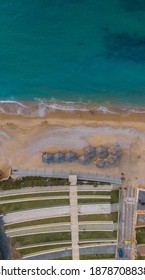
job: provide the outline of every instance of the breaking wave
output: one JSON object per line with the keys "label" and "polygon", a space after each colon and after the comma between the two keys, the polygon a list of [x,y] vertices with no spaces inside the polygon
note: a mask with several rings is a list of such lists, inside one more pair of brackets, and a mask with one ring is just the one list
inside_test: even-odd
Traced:
{"label": "breaking wave", "polygon": [[46,114],[50,112],[61,111],[67,111],[72,112],[76,111],[89,112],[96,112],[106,114],[114,114],[118,113],[118,114],[122,113],[126,114],[135,113],[145,113],[145,107],[129,106],[124,107],[120,105],[114,106],[110,106],[110,104],[105,106],[103,106],[99,104],[86,103],[64,102],[59,102],[55,101],[49,102],[38,99],[33,101],[31,100],[18,100],[20,101],[8,100],[4,101],[4,100],[0,101],[0,113],[5,113],[9,114],[26,116],[33,117],[37,116],[42,118],[47,115]]}

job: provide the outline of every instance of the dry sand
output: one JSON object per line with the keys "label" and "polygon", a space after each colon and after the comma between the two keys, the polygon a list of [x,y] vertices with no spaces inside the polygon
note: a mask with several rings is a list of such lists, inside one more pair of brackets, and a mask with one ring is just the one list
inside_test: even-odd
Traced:
{"label": "dry sand", "polygon": [[[126,177],[144,182],[145,178],[144,165],[145,167],[145,113],[119,114],[107,114],[95,112],[84,112],[76,111],[74,112],[60,111],[48,113],[45,117],[25,117],[0,113],[0,169],[6,173],[7,173],[9,166],[18,167],[27,167],[31,168],[40,167],[56,168],[60,169],[64,168],[75,170],[90,170],[104,173],[115,173],[119,174],[124,171]],[[95,167],[93,163],[88,166],[83,166],[77,163],[52,164],[48,166],[41,161],[41,153],[44,151],[48,151],[52,152],[57,151],[66,151],[71,149],[81,154],[83,148],[89,144],[96,146],[103,144],[111,144],[114,143],[119,143],[122,148],[123,154],[119,167],[115,168],[109,168],[102,170]]]}

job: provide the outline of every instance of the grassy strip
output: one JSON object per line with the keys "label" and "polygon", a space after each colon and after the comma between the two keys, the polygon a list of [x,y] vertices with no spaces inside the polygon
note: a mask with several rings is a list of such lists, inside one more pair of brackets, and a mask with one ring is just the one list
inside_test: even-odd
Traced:
{"label": "grassy strip", "polygon": [[5,213],[13,211],[21,210],[26,209],[36,208],[43,207],[47,207],[63,205],[69,205],[69,199],[57,199],[57,200],[35,201],[30,201],[20,202],[16,203],[4,204],[0,206],[0,211],[1,213]]}
{"label": "grassy strip", "polygon": [[52,250],[58,248],[58,249],[61,248],[65,247],[63,248],[71,247],[71,243],[69,244],[62,244],[50,245],[38,247],[34,247],[23,249],[18,250],[18,252],[22,255],[32,254],[33,253],[42,251],[47,250]]}
{"label": "grassy strip", "polygon": [[99,214],[83,215],[79,215],[78,218],[79,221],[110,221],[117,222],[118,220],[118,213],[116,212],[108,214]]}
{"label": "grassy strip", "polygon": [[22,227],[32,226],[36,225],[47,224],[57,223],[64,222],[70,222],[70,216],[61,216],[59,217],[49,218],[45,219],[35,220],[19,223],[8,225],[5,226],[5,229],[12,229]]}
{"label": "grassy strip", "polygon": [[56,233],[46,233],[31,235],[16,237],[12,238],[12,244],[17,247],[19,247],[25,245],[37,244],[47,242],[63,241],[67,241],[71,242],[71,233],[69,232],[60,232]]}
{"label": "grassy strip", "polygon": [[83,255],[80,255],[80,260],[84,260],[99,259],[107,259],[112,258],[110,259],[114,258],[115,260],[115,255],[113,254],[87,254]]}
{"label": "grassy strip", "polygon": [[81,198],[81,200],[79,197],[78,202],[78,204],[93,203],[109,203],[110,201],[110,199],[106,199],[94,198],[83,198],[85,199]]}
{"label": "grassy strip", "polygon": [[137,255],[136,260],[145,260],[145,256]]}
{"label": "grassy strip", "polygon": [[[40,186],[51,186],[70,185],[69,180],[67,179],[56,178],[52,178],[37,176],[29,176],[25,177],[19,178],[15,180],[10,177],[8,180],[4,181],[0,181],[0,189],[4,190],[13,189],[19,189],[27,187]],[[103,185],[111,185],[110,183],[100,182],[88,181],[82,180],[78,180],[78,184],[82,185],[87,183],[88,185],[92,185],[95,187],[97,187]]]}
{"label": "grassy strip", "polygon": [[[19,223],[8,225],[5,226],[5,229],[10,229],[22,227],[36,225],[47,224],[63,222],[70,222],[70,216],[59,216],[61,217],[57,217],[44,219],[30,221]],[[108,214],[99,214],[83,215],[79,215],[78,218],[79,222],[84,221],[110,221],[117,222],[118,220],[118,213],[116,212]]]}
{"label": "grassy strip", "polygon": [[0,197],[0,201],[5,200],[19,199],[24,198],[40,197],[46,196],[50,197],[48,196],[52,197],[50,196],[66,196],[68,195],[69,197],[69,192],[67,191],[65,192],[50,192],[42,193],[44,192],[40,193],[34,193],[19,195],[10,196],[6,196]]}
{"label": "grassy strip", "polygon": [[102,184],[102,186],[105,185],[109,185],[110,187],[111,183],[101,182],[94,181],[88,180],[79,180],[78,178],[77,184],[80,185],[84,184],[93,185],[95,187],[101,186]]}
{"label": "grassy strip", "polygon": [[106,191],[102,192],[104,191],[98,191],[94,190],[92,191],[78,191],[77,194],[80,195],[95,195],[93,196],[98,195],[111,195],[111,191],[109,192],[110,191]]}
{"label": "grassy strip", "polygon": [[26,177],[20,178],[15,180],[10,177],[8,180],[4,181],[0,181],[0,189],[4,190],[13,189],[19,189],[27,187],[40,186],[56,186],[65,185],[69,185],[69,180],[67,179],[56,178],[52,178],[36,176],[28,176]]}
{"label": "grassy strip", "polygon": [[83,232],[79,232],[79,239],[82,240],[86,239],[87,241],[87,239],[92,240],[90,239],[95,239],[100,238],[98,239],[104,238],[102,239],[107,238],[105,239],[110,238],[117,238],[117,231],[96,231],[98,232],[94,231],[87,231]]}
{"label": "grassy strip", "polygon": [[145,227],[143,228],[136,229],[136,236],[137,244],[145,244]]}
{"label": "grassy strip", "polygon": [[111,193],[111,203],[117,203],[119,200],[119,190],[112,190]]}

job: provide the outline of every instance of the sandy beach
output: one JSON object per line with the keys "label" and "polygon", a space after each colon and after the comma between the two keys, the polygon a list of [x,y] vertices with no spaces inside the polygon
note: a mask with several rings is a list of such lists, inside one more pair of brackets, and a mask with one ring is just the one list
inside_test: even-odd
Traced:
{"label": "sandy beach", "polygon": [[[70,111],[57,111],[48,113],[45,117],[27,117],[1,113],[0,118],[0,168],[6,175],[10,166],[17,167],[23,167],[34,168],[40,167],[64,169],[77,170],[89,170],[102,173],[115,173],[120,174],[124,172],[127,178],[130,178],[135,181],[144,182],[145,180],[144,168],[145,160],[145,113],[115,114],[100,113],[91,111],[86,112],[78,111],[71,112]],[[122,150],[122,157],[118,167],[114,168],[97,169],[93,162],[91,164],[84,166],[78,163],[66,163],[46,165],[41,161],[41,153],[46,151],[50,152],[59,151],[65,152],[71,150],[75,151],[80,155],[83,153],[83,148],[90,144],[96,147],[99,145],[117,144],[118,143]]]}

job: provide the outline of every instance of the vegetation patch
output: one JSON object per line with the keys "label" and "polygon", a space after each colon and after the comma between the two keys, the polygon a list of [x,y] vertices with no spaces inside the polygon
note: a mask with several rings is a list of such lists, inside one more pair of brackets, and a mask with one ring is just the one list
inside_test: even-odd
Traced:
{"label": "vegetation patch", "polygon": [[11,229],[23,227],[32,226],[46,224],[60,223],[63,222],[70,222],[70,216],[61,216],[59,217],[49,218],[45,219],[35,220],[19,223],[8,225],[5,226],[5,228],[6,230]]}
{"label": "vegetation patch", "polygon": [[66,185],[70,185],[69,180],[67,179],[56,178],[52,178],[36,176],[29,176],[25,177],[19,178],[15,180],[14,179],[10,177],[9,179],[4,181],[0,181],[0,189],[4,190],[13,189],[19,189],[27,187],[42,186],[55,186]]}
{"label": "vegetation patch", "polygon": [[25,246],[23,245],[37,244],[47,242],[63,241],[67,241],[71,242],[71,233],[69,232],[59,232],[55,233],[45,233],[32,235],[22,236],[12,238],[12,244],[16,247]]}
{"label": "vegetation patch", "polygon": [[94,190],[92,191],[78,191],[77,194],[80,195],[95,195],[93,196],[97,195],[95,196],[101,195],[105,195],[103,196],[107,195],[111,195],[111,190],[110,192],[106,191],[102,192],[104,191],[98,191]]}
{"label": "vegetation patch", "polygon": [[86,198],[82,199],[84,198],[79,198],[78,200],[78,204],[93,203],[109,203],[110,201],[110,199],[106,199],[94,198]]}
{"label": "vegetation patch", "polygon": [[25,256],[23,255],[31,254],[42,251],[49,250],[57,249],[61,248],[65,247],[63,248],[71,247],[71,243],[66,243],[68,244],[60,244],[52,245],[42,246],[27,248],[23,249],[19,249],[18,251],[21,255]]}
{"label": "vegetation patch", "polygon": [[136,257],[136,260],[145,260],[145,256],[142,256],[138,254]]}
{"label": "vegetation patch", "polygon": [[85,240],[89,239],[89,240],[93,239],[97,239],[98,237],[98,239],[111,238],[117,238],[117,231],[87,231],[83,232],[79,232],[79,238],[80,240],[84,240],[85,238]]}
{"label": "vegetation patch", "polygon": [[56,200],[50,200],[42,201],[44,200],[38,201],[30,201],[20,202],[14,203],[4,204],[0,206],[0,213],[6,213],[8,212],[20,210],[27,209],[35,208],[44,207],[58,206],[63,205],[69,205],[69,199],[58,199]]}
{"label": "vegetation patch", "polygon": [[111,203],[118,203],[119,199],[119,190],[112,190],[111,193]]}
{"label": "vegetation patch", "polygon": [[69,192],[67,191],[65,192],[50,192],[42,193],[44,192],[40,193],[42,192],[38,193],[34,193],[19,195],[6,196],[0,197],[0,201],[5,200],[19,199],[24,198],[40,197],[41,197],[45,196],[43,197],[49,196],[47,197],[56,196],[69,196]]}
{"label": "vegetation patch", "polygon": [[145,244],[145,227],[143,228],[136,229],[136,236],[137,244]]}
{"label": "vegetation patch", "polygon": [[114,213],[106,214],[99,214],[83,215],[79,215],[78,218],[79,221],[110,221],[117,222],[118,220],[118,212],[112,212]]}
{"label": "vegetation patch", "polygon": [[77,183],[78,181],[78,185],[86,184],[89,185],[94,185],[92,186],[97,187],[105,185],[111,185],[111,183],[105,182],[100,182],[88,180],[89,181],[85,180],[78,180]]}

